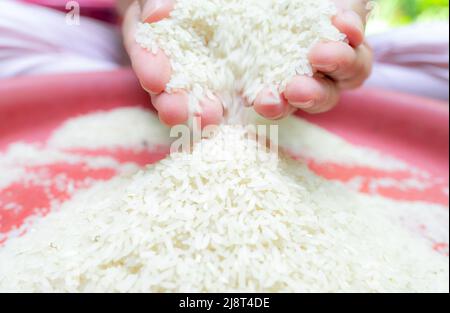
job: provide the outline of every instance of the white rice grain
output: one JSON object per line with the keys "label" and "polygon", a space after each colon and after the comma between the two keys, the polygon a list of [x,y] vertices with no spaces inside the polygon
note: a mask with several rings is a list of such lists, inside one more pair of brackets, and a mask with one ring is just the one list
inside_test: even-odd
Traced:
{"label": "white rice grain", "polygon": [[243,104],[252,104],[261,90],[266,87],[275,89],[279,92],[284,91],[288,82],[296,75],[313,75],[308,59],[308,52],[314,44],[321,40],[339,41],[346,39],[333,25],[331,19],[337,11],[333,3],[327,0],[176,0],[174,9],[168,18],[152,24],[142,23],[137,26],[136,41],[151,52],[160,47],[170,59],[172,67],[172,77],[166,88],[169,93],[180,89],[187,90],[191,94],[190,107],[192,111],[198,111],[198,101],[207,95],[213,93],[220,97],[229,114],[229,118],[237,117]]}
{"label": "white rice grain", "polygon": [[[109,182],[101,183],[77,195],[59,210],[36,222],[32,230],[22,237],[10,239],[0,251],[0,291],[155,292],[194,291],[341,292],[449,292],[449,259],[434,252],[425,240],[412,234],[390,219],[383,201],[372,201],[339,185],[317,177],[303,165],[286,160],[256,148],[257,143],[245,138],[247,134],[243,128],[224,126],[215,138],[200,142],[190,154],[179,153],[130,177],[117,178]],[[225,150],[221,144],[234,138],[235,142]],[[231,153],[232,158],[225,161],[221,158],[224,153]],[[186,191],[177,194],[181,185]],[[251,150],[258,157],[251,157]]]}

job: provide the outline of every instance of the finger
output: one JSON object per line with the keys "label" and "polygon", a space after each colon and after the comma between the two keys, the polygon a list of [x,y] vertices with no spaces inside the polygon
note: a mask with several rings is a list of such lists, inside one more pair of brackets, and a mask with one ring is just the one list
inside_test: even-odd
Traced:
{"label": "finger", "polygon": [[174,0],[139,0],[141,8],[141,13],[140,17],[142,22],[151,23],[157,22],[169,16],[174,7]]}
{"label": "finger", "polygon": [[342,42],[322,42],[315,45],[311,50],[309,56],[309,60],[315,70],[331,77],[336,80],[350,79],[354,74],[354,68],[357,62],[357,54],[355,50],[347,44]]}
{"label": "finger", "polygon": [[365,43],[357,48],[355,50],[345,43],[339,42],[329,42],[325,43],[320,43],[313,47],[309,56],[310,62],[315,70],[323,73],[332,78],[339,83],[340,88],[355,88],[362,85],[371,72],[373,55],[371,48]]}
{"label": "finger", "polygon": [[266,88],[260,92],[254,102],[254,108],[257,113],[264,117],[268,119],[275,120],[280,119],[288,115],[292,112],[292,108],[284,97],[277,92],[270,88]]}
{"label": "finger", "polygon": [[152,94],[158,94],[164,91],[167,84],[170,80],[171,74],[171,66],[169,60],[162,51],[158,51],[156,55],[150,53],[143,48],[137,46],[129,52],[133,68],[143,88],[148,92]]}
{"label": "finger", "polygon": [[301,109],[308,109],[312,107],[322,97],[323,89],[321,85],[318,80],[312,77],[302,76],[296,76],[288,83],[284,92],[284,96],[291,105],[296,108]]}
{"label": "finger", "polygon": [[352,10],[348,10],[350,11],[345,11],[337,14],[333,19],[333,23],[338,30],[347,36],[349,43],[352,47],[358,47],[363,43],[364,39],[364,35],[365,29],[364,24],[360,16]]}
{"label": "finger", "polygon": [[372,71],[373,63],[372,61],[373,57],[373,52],[368,44],[364,44],[356,49],[356,61],[352,68],[348,69],[354,74],[349,78],[343,79],[338,82],[340,88],[347,89],[352,89],[360,87],[366,80],[370,75]]}
{"label": "finger", "polygon": [[224,113],[224,109],[222,104],[218,98],[214,97],[214,99],[206,98],[200,101],[200,106],[202,110],[197,116],[201,117],[202,128],[209,125],[218,125],[222,123]]}
{"label": "finger", "polygon": [[302,109],[309,113],[314,114],[326,112],[332,109],[338,103],[340,95],[340,89],[338,85],[334,81],[327,77],[317,77],[315,78],[317,93],[316,97],[310,107]]}
{"label": "finger", "polygon": [[150,93],[155,94],[161,93],[165,88],[171,77],[171,65],[167,56],[160,50],[155,54],[148,51],[137,44],[134,37],[135,35],[137,22],[139,19],[140,9],[138,4],[134,3],[130,7],[125,16],[123,25],[124,41],[125,47],[130,57],[133,68],[143,88]]}
{"label": "finger", "polygon": [[172,126],[185,123],[188,119],[189,113],[188,107],[189,99],[187,93],[182,91],[170,94],[165,92],[159,95],[152,96],[152,102],[154,106],[158,112],[159,117],[162,122],[167,125]]}
{"label": "finger", "polygon": [[329,110],[337,103],[339,96],[339,89],[337,84],[330,79],[325,77],[314,77],[314,78],[302,76],[296,76],[287,86],[284,95],[291,105],[297,109],[301,109],[307,112],[314,113],[324,112]]}

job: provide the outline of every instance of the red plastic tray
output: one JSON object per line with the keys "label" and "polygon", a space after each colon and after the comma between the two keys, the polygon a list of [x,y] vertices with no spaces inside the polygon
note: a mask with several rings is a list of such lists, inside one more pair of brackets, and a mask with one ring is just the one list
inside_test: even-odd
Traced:
{"label": "red plastic tray", "polygon": [[[344,94],[339,105],[329,113],[317,115],[308,115],[299,113],[302,117],[338,134],[352,143],[375,148],[397,157],[437,175],[448,176],[449,164],[449,112],[448,103],[388,91],[373,89],[362,89]],[[11,79],[0,83],[0,150],[15,140],[29,141],[45,139],[54,127],[71,116],[101,109],[106,109],[121,106],[133,106],[138,103],[150,105],[148,96],[141,90],[133,73],[128,68],[114,72],[61,75]]]}
{"label": "red plastic tray", "polygon": [[[417,200],[448,205],[448,197],[449,163],[449,112],[447,103],[374,89],[363,89],[344,94],[340,105],[331,112],[315,116],[300,114],[307,119],[337,134],[355,144],[377,149],[430,173],[431,188],[424,190],[397,188],[379,188],[376,193],[386,197],[403,200]],[[142,91],[133,73],[128,68],[119,71],[22,78],[2,81],[0,85],[0,154],[11,144],[18,141],[44,143],[54,129],[70,117],[95,111],[127,106],[147,105],[151,110],[150,100],[147,94]],[[52,185],[52,179],[63,173],[73,181],[76,187],[85,187],[87,182],[92,180],[107,180],[117,174],[112,168],[88,168],[83,162],[79,164],[52,164],[39,167],[26,167],[27,172],[45,173],[45,184],[18,181],[0,190],[0,243],[9,231],[19,228],[31,215],[48,213],[52,199],[63,201],[70,197],[70,192]],[[415,173],[383,170],[374,168],[345,166],[338,164],[320,164],[309,159],[310,168],[326,178],[347,181],[355,177],[364,177],[368,184],[372,178],[389,177],[397,179],[414,177]],[[164,157],[167,151],[166,147],[152,151],[101,150],[91,151],[72,151],[78,154],[111,156],[119,162],[131,161],[140,165],[153,162]],[[435,249],[448,253],[448,242],[434,242]],[[12,210],[5,208],[12,203],[21,209]],[[362,186],[361,191],[369,193],[374,192]]]}

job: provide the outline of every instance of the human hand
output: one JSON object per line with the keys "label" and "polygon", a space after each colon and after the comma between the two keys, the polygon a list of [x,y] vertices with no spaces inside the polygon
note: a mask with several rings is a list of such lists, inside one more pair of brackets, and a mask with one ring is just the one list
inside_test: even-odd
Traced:
{"label": "human hand", "polygon": [[[323,42],[316,45],[310,53],[309,58],[315,72],[314,77],[298,76],[293,78],[282,95],[274,95],[270,89],[264,90],[260,93],[254,103],[255,111],[268,119],[279,119],[299,109],[312,113],[319,113],[331,109],[338,101],[341,90],[359,87],[370,74],[372,61],[372,54],[370,49],[364,41],[364,21],[365,10],[357,9],[365,0],[334,0],[340,10],[339,14],[335,17],[333,23],[348,39],[348,43],[338,42]],[[125,16],[123,29],[126,48],[130,56],[133,67],[144,89],[151,94],[152,100],[162,122],[169,125],[174,125],[186,122],[189,114],[187,92],[181,91],[171,94],[164,92],[166,84],[170,81],[171,73],[171,66],[168,58],[161,50],[155,55],[149,52],[136,43],[135,38],[136,25],[139,21],[152,23],[168,17],[174,6],[174,0],[140,0],[129,7]],[[206,98],[201,102],[202,110],[200,116],[203,126],[221,123],[224,111],[219,99],[211,100]]]}
{"label": "human hand", "polygon": [[309,59],[315,73],[314,77],[298,76],[293,78],[282,95],[275,94],[269,89],[263,90],[255,100],[254,107],[259,114],[270,119],[279,119],[299,109],[311,113],[319,113],[327,111],[334,107],[337,103],[342,90],[360,87],[371,73],[373,58],[371,49],[365,41],[364,30],[367,13],[366,6],[367,1],[361,0],[333,0],[338,8],[339,12],[334,18],[333,23],[337,29],[347,36],[348,43],[340,42],[322,42],[313,47],[309,55]]}
{"label": "human hand", "polygon": [[[170,61],[166,55],[160,50],[155,55],[140,46],[135,40],[136,25],[141,22],[153,23],[168,17],[174,6],[174,0],[139,0],[131,4],[126,11],[123,26],[124,43],[131,60],[133,68],[142,86],[151,96],[152,102],[158,113],[160,119],[163,123],[171,126],[183,123],[187,121],[189,116],[188,103],[188,94],[184,91],[178,91],[171,94],[164,92],[166,85],[170,80],[171,76],[171,66]],[[199,103],[203,111],[198,115],[201,119],[202,126],[213,124],[219,124],[222,120],[224,112],[223,107],[218,98],[214,100],[206,98]]]}

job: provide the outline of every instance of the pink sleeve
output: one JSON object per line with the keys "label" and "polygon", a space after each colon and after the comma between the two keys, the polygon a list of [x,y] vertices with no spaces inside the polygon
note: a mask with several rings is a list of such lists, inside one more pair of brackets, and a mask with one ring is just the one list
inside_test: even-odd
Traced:
{"label": "pink sleeve", "polygon": [[449,27],[448,23],[435,23],[431,24],[419,24],[395,30],[378,35],[369,38],[369,41],[374,50],[375,58],[375,62],[374,71],[367,83],[368,85],[401,91],[420,95],[448,100],[449,96]]}
{"label": "pink sleeve", "polygon": [[72,72],[103,70],[107,70],[119,67],[125,58],[121,43],[119,30],[115,26],[90,19],[82,17],[79,25],[68,25],[65,13],[41,7],[8,0],[0,0],[0,78],[22,75],[29,75],[45,73]]}

